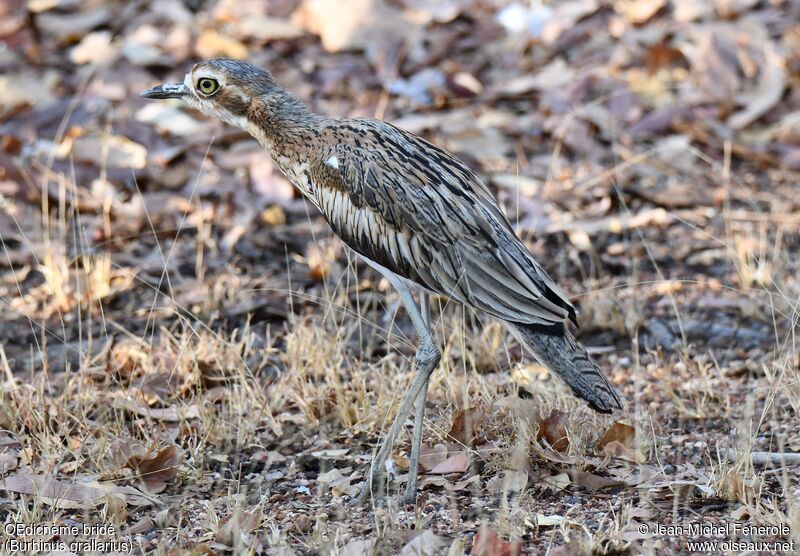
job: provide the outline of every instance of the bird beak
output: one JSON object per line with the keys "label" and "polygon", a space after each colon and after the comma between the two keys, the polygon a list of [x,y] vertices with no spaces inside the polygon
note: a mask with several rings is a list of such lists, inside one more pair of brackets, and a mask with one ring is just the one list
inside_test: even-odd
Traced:
{"label": "bird beak", "polygon": [[176,84],[163,84],[144,91],[140,93],[140,96],[150,99],[166,99],[181,98],[190,93],[188,87],[183,83],[178,83]]}

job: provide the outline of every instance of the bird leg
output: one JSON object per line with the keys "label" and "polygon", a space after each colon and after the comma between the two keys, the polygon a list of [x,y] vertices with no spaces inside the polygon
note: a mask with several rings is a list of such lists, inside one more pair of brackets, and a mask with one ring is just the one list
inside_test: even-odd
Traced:
{"label": "bird leg", "polygon": [[[415,357],[416,373],[411,385],[402,402],[397,415],[370,467],[370,472],[364,486],[354,503],[359,504],[366,502],[374,493],[383,491],[383,479],[385,471],[385,465],[398,432],[413,409],[414,403],[421,399],[422,410],[418,409],[415,418],[414,433],[412,441],[412,465],[409,470],[409,483],[413,482],[415,494],[422,427],[422,419],[424,415],[424,402],[429,378],[440,362],[441,354],[435,343],[433,334],[428,323],[428,317],[424,317],[408,287],[394,275],[388,273],[383,273],[399,292],[421,341]],[[407,488],[405,498],[409,499],[409,492]],[[427,308],[427,302],[423,305]]]}
{"label": "bird leg", "polygon": [[[428,393],[429,377],[416,400],[415,414],[412,437],[408,479],[405,492],[403,497],[405,504],[414,504],[416,500],[417,484],[423,427],[427,394]],[[420,294],[420,311],[425,325],[430,331],[430,322],[429,299],[427,293],[423,291]]]}

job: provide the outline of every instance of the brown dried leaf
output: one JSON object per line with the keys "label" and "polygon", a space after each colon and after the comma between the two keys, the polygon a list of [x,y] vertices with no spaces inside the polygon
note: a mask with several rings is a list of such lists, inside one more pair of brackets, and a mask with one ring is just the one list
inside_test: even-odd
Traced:
{"label": "brown dried leaf", "polygon": [[0,453],[0,477],[17,467],[19,450],[11,448],[4,448]]}
{"label": "brown dried leaf", "polygon": [[184,407],[175,406],[175,405],[165,408],[154,408],[148,407],[145,403],[140,400],[126,397],[115,397],[113,403],[113,407],[119,409],[125,410],[140,416],[160,421],[173,422],[178,422],[197,418],[201,414],[197,405],[192,405]]}
{"label": "brown dried leaf", "polygon": [[522,552],[522,546],[520,541],[505,541],[487,525],[482,525],[473,540],[471,552],[472,556],[519,556]]}
{"label": "brown dried leaf", "polygon": [[552,549],[547,552],[547,556],[579,556],[584,553],[581,547],[581,543],[573,540],[564,545]]}
{"label": "brown dried leaf", "polygon": [[557,7],[551,18],[544,25],[542,31],[542,39],[547,44],[552,44],[566,31],[572,28],[580,20],[594,13],[599,9],[600,3],[596,0],[570,0],[558,3]]}
{"label": "brown dried leaf", "polygon": [[753,500],[753,489],[741,476],[737,470],[732,468],[728,472],[726,477],[727,481],[727,491],[729,498],[737,500],[743,504],[751,504]]}
{"label": "brown dried leaf", "polygon": [[662,9],[666,6],[667,0],[618,0],[614,5],[615,10],[632,23],[638,25],[646,23]]}
{"label": "brown dried leaf", "polygon": [[608,429],[599,441],[597,445],[598,450],[602,451],[606,445],[612,442],[617,442],[626,448],[633,448],[635,435],[635,428],[630,425],[617,421]]}
{"label": "brown dried leaf", "polygon": [[604,477],[588,472],[581,471],[576,469],[570,469],[568,472],[573,483],[591,492],[624,484],[623,482],[616,480]]}
{"label": "brown dried leaf", "polygon": [[427,473],[432,474],[440,474],[442,475],[455,473],[462,474],[466,473],[469,469],[470,465],[470,458],[468,453],[462,451],[454,454],[436,466]]}
{"label": "brown dried leaf", "polygon": [[347,543],[339,552],[340,556],[371,556],[376,553],[377,539],[354,539]]}
{"label": "brown dried leaf", "polygon": [[412,34],[414,29],[402,12],[389,5],[383,0],[305,0],[292,16],[292,23],[310,32],[320,36],[323,47],[330,52],[345,50],[380,47],[396,41],[400,41]]}
{"label": "brown dried leaf", "polygon": [[728,121],[729,125],[734,129],[743,129],[771,110],[781,100],[788,81],[784,60],[778,56],[772,44],[768,43],[764,46],[765,65],[758,80],[759,84],[758,90],[753,93],[745,108],[733,114]]}
{"label": "brown dried leaf", "polygon": [[146,489],[151,493],[157,493],[163,491],[166,487],[168,482],[176,477],[181,457],[180,451],[176,445],[169,445],[158,451],[147,450],[142,444],[123,441],[118,441],[112,449],[112,460],[119,465],[132,469],[138,475]]}
{"label": "brown dried leaf", "polygon": [[560,526],[566,523],[571,523],[564,517],[556,514],[546,515],[540,513],[532,514],[532,520],[526,517],[524,521],[525,525],[531,528],[551,527]]}
{"label": "brown dried leaf", "polygon": [[196,46],[196,53],[202,58],[226,57],[238,59],[243,59],[247,57],[248,51],[246,46],[237,40],[213,30],[206,30],[199,36]]}
{"label": "brown dried leaf", "polygon": [[567,414],[558,410],[553,409],[548,417],[541,422],[538,435],[537,440],[545,439],[550,446],[558,452],[565,453],[569,447],[569,441],[566,428],[567,418]]}
{"label": "brown dried leaf", "polygon": [[716,9],[721,18],[733,18],[751,9],[758,4],[759,0],[714,0],[713,4]]}
{"label": "brown dried leaf", "polygon": [[459,411],[455,416],[450,430],[448,436],[457,442],[465,446],[472,446],[479,442],[480,437],[479,435],[480,425],[487,417],[486,412],[479,408],[467,408],[469,409]]}
{"label": "brown dried leaf", "polygon": [[72,148],[72,154],[76,160],[89,162],[101,168],[107,168],[140,169],[146,167],[147,157],[147,148],[123,136],[88,136],[75,139]]}
{"label": "brown dried leaf", "polygon": [[220,520],[217,530],[216,537],[216,541],[231,547],[238,547],[246,544],[250,533],[259,526],[261,518],[260,512],[256,511],[251,512],[235,510],[233,514]]}
{"label": "brown dried leaf", "polygon": [[60,480],[42,475],[32,475],[26,471],[22,471],[16,474],[6,477],[0,482],[0,489],[10,492],[35,496],[37,500],[62,509],[89,509],[97,507],[105,501],[106,495],[105,491],[94,487]]}
{"label": "brown dried leaf", "polygon": [[432,556],[439,553],[439,549],[443,547],[446,543],[442,538],[436,535],[430,530],[425,530],[405,545],[400,552],[400,556]]}
{"label": "brown dried leaf", "polygon": [[506,470],[503,473],[492,478],[487,483],[487,489],[490,493],[495,494],[515,492],[517,493],[521,492],[527,487],[528,481],[528,473],[525,471],[518,471]]}
{"label": "brown dried leaf", "polygon": [[112,45],[112,34],[108,31],[98,31],[85,36],[77,46],[73,48],[70,54],[70,58],[73,63],[78,65],[87,64],[92,64],[100,66],[109,64],[116,60],[118,56],[118,51],[116,47]]}
{"label": "brown dried leaf", "polygon": [[303,31],[286,19],[276,18],[260,15],[253,15],[242,20],[235,28],[238,34],[244,38],[255,39],[263,42],[267,42],[275,40],[284,40],[297,38],[303,36]]}
{"label": "brown dried leaf", "polygon": [[541,488],[552,490],[556,492],[559,492],[565,489],[571,484],[571,480],[568,474],[564,472],[558,474],[540,478],[538,485]]}
{"label": "brown dried leaf", "polygon": [[127,505],[125,496],[123,494],[113,493],[107,495],[104,511],[105,515],[111,518],[116,526],[126,522],[128,515]]}
{"label": "brown dried leaf", "polygon": [[112,10],[104,5],[93,9],[77,12],[70,14],[66,14],[51,12],[42,13],[35,16],[37,27],[43,31],[56,37],[59,42],[66,42],[79,39],[95,28],[111,21],[113,16]]}
{"label": "brown dried leaf", "polygon": [[0,97],[0,119],[3,119],[23,108],[32,106],[42,108],[52,105],[58,100],[53,91],[58,79],[57,73],[47,71],[42,76],[29,73],[5,73],[0,76],[0,89],[3,93]]}
{"label": "brown dried leaf", "polygon": [[431,447],[424,445],[421,448],[419,460],[419,464],[423,472],[428,472],[448,459],[448,447],[444,444],[440,443],[435,446]]}
{"label": "brown dried leaf", "polygon": [[125,532],[126,535],[134,535],[147,532],[151,530],[156,528],[156,523],[151,517],[147,516],[141,519],[137,522],[129,527]]}

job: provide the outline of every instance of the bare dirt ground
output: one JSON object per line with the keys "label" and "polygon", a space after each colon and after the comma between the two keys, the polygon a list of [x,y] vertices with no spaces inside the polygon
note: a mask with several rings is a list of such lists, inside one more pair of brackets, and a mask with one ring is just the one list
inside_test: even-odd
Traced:
{"label": "bare dirt ground", "polygon": [[[563,2],[356,0],[142,1],[10,0],[0,4],[0,393],[0,553],[55,553],[59,542],[76,553],[201,554],[556,554],[794,553],[800,540],[800,281],[800,4],[787,0],[582,0]],[[500,326],[439,298],[433,307],[444,357],[431,385],[424,438],[426,452],[417,507],[398,505],[407,466],[407,434],[395,446],[390,498],[358,509],[349,504],[410,380],[416,338],[396,295],[381,278],[353,257],[275,169],[253,139],[171,103],[146,103],[137,92],[164,81],[180,81],[193,61],[212,56],[241,57],[261,65],[318,111],[334,115],[382,117],[454,151],[489,183],[529,247],[579,308],[580,336],[624,397],[625,412],[607,417],[594,414],[527,356]]]}

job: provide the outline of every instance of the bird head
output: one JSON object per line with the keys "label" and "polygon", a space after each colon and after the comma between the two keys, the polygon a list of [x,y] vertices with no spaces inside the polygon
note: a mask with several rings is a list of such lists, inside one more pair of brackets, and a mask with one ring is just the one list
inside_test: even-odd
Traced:
{"label": "bird head", "polygon": [[203,61],[195,64],[182,83],[158,85],[139,94],[147,99],[178,99],[190,106],[204,113],[245,129],[250,126],[248,118],[253,118],[253,101],[261,108],[276,103],[285,92],[280,89],[269,72],[243,61],[219,58]]}

